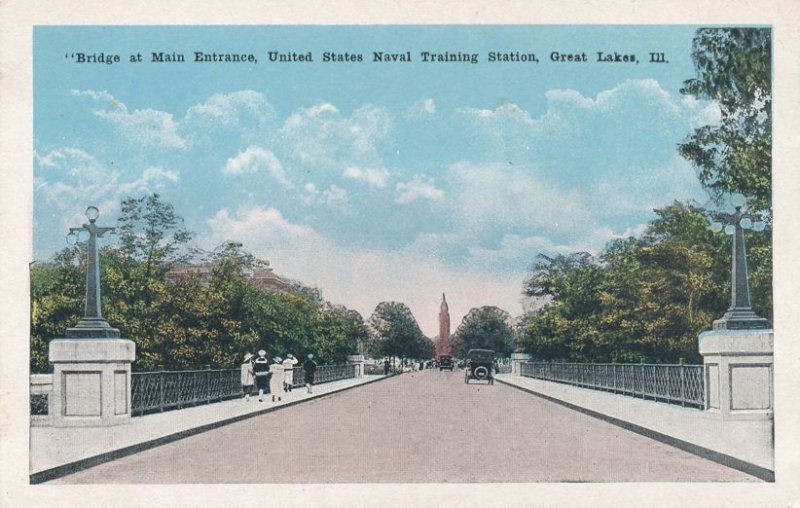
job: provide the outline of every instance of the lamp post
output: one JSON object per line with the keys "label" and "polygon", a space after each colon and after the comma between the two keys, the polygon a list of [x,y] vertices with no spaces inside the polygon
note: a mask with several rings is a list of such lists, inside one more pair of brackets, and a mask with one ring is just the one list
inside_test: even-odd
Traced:
{"label": "lamp post", "polygon": [[70,244],[87,242],[87,265],[85,315],[75,326],[66,330],[66,337],[53,339],[49,345],[49,360],[53,366],[52,425],[59,427],[107,426],[130,423],[132,392],[131,363],[135,360],[136,348],[134,341],[120,338],[120,331],[110,326],[103,317],[101,308],[100,267],[97,245],[97,238],[114,229],[95,225],[100,212],[94,206],[87,208],[86,213],[89,222],[81,227],[71,228],[67,238]]}
{"label": "lamp post", "polygon": [[97,244],[97,238],[101,237],[108,232],[113,232],[114,228],[97,226],[95,222],[99,216],[98,208],[91,206],[86,209],[85,215],[90,222],[79,227],[70,228],[70,232],[67,236],[67,243],[74,244],[87,240],[87,269],[86,278],[85,309],[84,316],[75,327],[67,328],[66,333],[67,338],[120,338],[119,330],[111,327],[102,316],[100,278],[100,265]]}
{"label": "lamp post", "polygon": [[713,322],[713,330],[727,330],[769,329],[771,326],[768,320],[757,315],[751,308],[744,233],[744,229],[752,229],[756,231],[762,231],[765,225],[758,215],[750,214],[742,210],[747,199],[740,194],[736,194],[731,197],[731,203],[736,210],[732,213],[717,212],[712,214],[713,221],[711,225],[711,230],[718,233],[724,229],[725,233],[732,236],[731,302],[729,309],[721,318]]}

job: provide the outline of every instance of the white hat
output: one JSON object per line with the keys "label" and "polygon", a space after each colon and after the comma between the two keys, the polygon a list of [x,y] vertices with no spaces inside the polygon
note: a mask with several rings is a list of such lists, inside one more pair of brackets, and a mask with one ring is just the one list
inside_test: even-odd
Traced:
{"label": "white hat", "polygon": [[309,359],[313,359],[314,355],[310,353],[309,352],[308,357]]}
{"label": "white hat", "polygon": [[289,359],[294,358],[292,354],[287,354],[287,358]]}
{"label": "white hat", "polygon": [[262,349],[258,351],[258,355],[262,357],[266,355],[266,351]]}
{"label": "white hat", "polygon": [[278,356],[277,356],[273,358],[273,361],[276,363],[281,363],[282,361],[282,359]]}
{"label": "white hat", "polygon": [[253,354],[248,352],[249,353],[246,353],[244,357],[244,361],[248,361],[250,359],[254,356]]}

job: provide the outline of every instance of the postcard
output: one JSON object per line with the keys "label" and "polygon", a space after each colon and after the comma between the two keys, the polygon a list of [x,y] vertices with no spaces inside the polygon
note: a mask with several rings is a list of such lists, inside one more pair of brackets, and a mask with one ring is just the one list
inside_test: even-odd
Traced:
{"label": "postcard", "polygon": [[[9,506],[53,500],[94,504],[193,506],[234,504],[249,499],[293,505],[417,505],[562,506],[753,503],[768,489],[766,504],[791,505],[800,499],[790,478],[797,469],[796,437],[791,438],[793,362],[790,335],[793,210],[787,140],[794,138],[791,51],[780,17],[797,10],[777,1],[760,16],[746,10],[733,20],[699,16],[584,20],[567,16],[544,22],[523,6],[468,19],[433,8],[427,16],[292,16],[257,6],[252,17],[148,15],[112,22],[106,15],[21,15],[12,21],[25,41],[3,55],[4,99],[3,150],[16,164],[7,173],[8,240],[23,245],[15,257],[13,282],[23,288],[5,310],[18,368],[2,368],[16,398],[4,396],[3,411],[18,442],[5,441]],[[26,137],[30,145],[15,154],[12,143]],[[29,69],[9,73],[17,62],[27,62]]]}

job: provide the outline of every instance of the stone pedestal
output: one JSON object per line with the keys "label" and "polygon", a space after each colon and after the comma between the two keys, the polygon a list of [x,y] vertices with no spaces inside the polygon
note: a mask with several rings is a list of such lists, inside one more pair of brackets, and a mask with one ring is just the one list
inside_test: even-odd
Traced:
{"label": "stone pedestal", "polygon": [[359,354],[357,355],[352,355],[348,356],[348,364],[352,365],[356,365],[356,378],[360,378],[363,377],[365,368],[365,359],[364,355]]}
{"label": "stone pedestal", "polygon": [[706,410],[710,413],[717,413],[724,420],[773,420],[773,331],[769,329],[759,330],[715,330],[699,334],[699,351],[704,360]]}
{"label": "stone pedestal", "polygon": [[77,339],[66,338],[52,340],[49,347],[49,359],[53,366],[53,387],[51,407],[51,420],[53,425],[58,427],[79,426],[106,426],[129,423],[131,415],[131,363],[135,358],[135,345],[132,341],[117,338]]}
{"label": "stone pedestal", "polygon": [[520,364],[531,360],[531,356],[529,354],[521,353],[512,353],[511,357],[512,365],[512,375],[520,375],[521,371]]}

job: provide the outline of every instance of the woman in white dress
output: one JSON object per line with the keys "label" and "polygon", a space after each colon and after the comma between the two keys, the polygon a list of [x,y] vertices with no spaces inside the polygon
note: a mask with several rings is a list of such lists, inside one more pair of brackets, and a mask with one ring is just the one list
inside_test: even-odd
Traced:
{"label": "woman in white dress", "polygon": [[280,394],[283,387],[284,377],[284,371],[281,357],[275,357],[272,364],[269,366],[269,370],[272,375],[271,376],[269,386],[273,402],[281,400]]}

